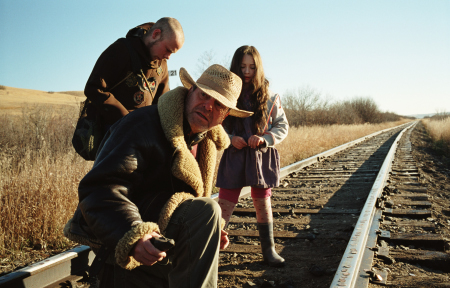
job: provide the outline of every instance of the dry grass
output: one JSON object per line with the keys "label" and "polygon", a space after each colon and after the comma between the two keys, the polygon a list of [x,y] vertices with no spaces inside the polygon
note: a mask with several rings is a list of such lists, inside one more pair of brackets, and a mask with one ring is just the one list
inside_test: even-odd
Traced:
{"label": "dry grass", "polygon": [[68,219],[73,215],[78,202],[77,189],[79,180],[89,171],[91,165],[87,165],[69,153],[53,159],[46,155],[35,158],[37,161],[30,161],[31,150],[17,171],[6,171],[2,169],[1,192],[1,204],[0,213],[2,220],[0,228],[0,247],[13,250],[29,247],[56,249],[67,247],[68,241],[61,234],[63,228]]}
{"label": "dry grass", "polygon": [[434,148],[439,152],[448,156],[450,156],[450,117],[447,117],[443,119],[423,119],[422,122],[424,125],[430,136],[433,141]]}
{"label": "dry grass", "polygon": [[48,106],[31,105],[24,108],[21,116],[8,115],[4,114],[0,115],[0,229],[0,257],[2,261],[2,268],[6,267],[11,270],[18,266],[23,265],[21,260],[24,256],[24,251],[36,250],[43,251],[48,255],[53,249],[62,250],[74,244],[62,235],[62,229],[75,210],[78,202],[77,189],[79,181],[89,170],[92,166],[92,162],[87,162],[75,153],[71,145],[71,139],[77,114],[79,108],[66,106],[58,112]]}
{"label": "dry grass", "polygon": [[335,147],[381,130],[392,127],[397,126],[410,121],[409,119],[404,119],[399,121],[374,124],[342,125],[311,126],[303,127],[291,127],[287,138],[280,144],[277,147],[281,157],[281,166],[283,167],[293,163],[312,156]]}

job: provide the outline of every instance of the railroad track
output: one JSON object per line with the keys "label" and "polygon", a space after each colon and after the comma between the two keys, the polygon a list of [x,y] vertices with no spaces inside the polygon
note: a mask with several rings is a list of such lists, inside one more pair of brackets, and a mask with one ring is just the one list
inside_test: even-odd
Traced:
{"label": "railroad track", "polygon": [[385,186],[378,205],[376,222],[374,228],[377,232],[377,246],[373,246],[375,251],[371,271],[371,287],[389,286],[402,287],[450,287],[450,236],[441,229],[450,224],[449,220],[437,219],[444,214],[450,217],[450,211],[448,206],[441,210],[437,209],[437,203],[433,203],[433,196],[429,195],[427,186],[418,168],[417,162],[412,158],[410,137],[411,131],[407,131],[405,136],[401,139],[389,179],[389,185]]}
{"label": "railroad track", "polygon": [[[420,184],[420,174],[410,153],[411,147],[409,136],[413,127],[400,132],[404,127],[384,132],[345,150],[325,158],[318,156],[315,163],[299,170],[291,169],[280,187],[273,190],[274,233],[276,239],[276,249],[288,264],[285,268],[270,268],[261,264],[262,256],[259,252],[255,216],[251,198],[244,196],[230,221],[229,232],[232,237],[232,244],[227,250],[222,251],[219,272],[221,287],[377,287],[381,286],[402,287],[450,287],[448,243],[447,235],[438,234],[432,217],[431,203],[427,201],[426,188]],[[420,269],[427,269],[427,274],[419,278],[409,271],[420,262]]]}
{"label": "railroad track", "polygon": [[254,284],[264,284],[252,282],[242,283],[241,279],[267,280],[268,284],[280,285],[284,283],[286,287],[328,287],[331,282],[369,194],[385,159],[398,134],[404,126],[378,134],[330,156],[314,157],[315,162],[299,169],[292,169],[282,182],[279,188],[273,189],[272,205],[274,214],[274,235],[277,243],[276,248],[280,255],[286,259],[287,265],[284,269],[266,268],[260,264],[262,257],[259,252],[255,219],[251,198],[243,198],[230,221],[228,228],[233,241],[231,247],[224,251],[220,263],[219,274],[224,287],[243,284],[250,287]]}
{"label": "railroad track", "polygon": [[[287,265],[283,268],[273,268],[262,265],[254,208],[250,197],[244,192],[227,227],[231,242],[230,247],[220,252],[219,287],[331,287],[377,287],[381,285],[391,285],[397,287],[422,287],[406,285],[412,283],[399,263],[423,260],[422,264],[438,262],[448,265],[448,242],[444,235],[438,234],[433,222],[425,187],[421,186],[420,175],[411,158],[408,148],[410,129],[403,133],[402,141],[395,140],[407,124],[399,127],[378,132],[291,165],[282,169],[282,183],[279,188],[273,189],[274,235],[276,239],[276,248],[280,255],[286,259]],[[21,270],[0,277],[0,287],[82,287],[80,281],[93,256],[88,247],[82,246],[63,255],[49,258],[50,265],[39,262]],[[449,282],[448,271],[438,271],[423,279],[425,284]],[[392,145],[398,141],[400,145],[393,165],[391,160],[384,161],[386,157],[393,157]],[[428,247],[433,250],[423,250]]]}

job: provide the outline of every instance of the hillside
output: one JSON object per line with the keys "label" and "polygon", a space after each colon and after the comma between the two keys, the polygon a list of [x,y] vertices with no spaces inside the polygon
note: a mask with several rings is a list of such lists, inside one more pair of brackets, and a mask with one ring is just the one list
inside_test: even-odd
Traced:
{"label": "hillside", "polygon": [[56,108],[66,106],[79,107],[79,103],[86,99],[82,91],[52,92],[28,89],[10,87],[1,85],[0,88],[0,114],[4,114],[4,113],[16,115],[22,113],[23,107],[31,108],[41,106],[54,107]]}
{"label": "hillside", "polygon": [[81,97],[85,97],[84,92],[85,91],[60,91],[62,92],[57,92],[59,93],[68,94],[74,96]]}
{"label": "hillside", "polygon": [[417,119],[421,119],[427,117],[431,117],[437,113],[429,113],[427,114],[421,114],[409,115],[409,116],[417,118]]}

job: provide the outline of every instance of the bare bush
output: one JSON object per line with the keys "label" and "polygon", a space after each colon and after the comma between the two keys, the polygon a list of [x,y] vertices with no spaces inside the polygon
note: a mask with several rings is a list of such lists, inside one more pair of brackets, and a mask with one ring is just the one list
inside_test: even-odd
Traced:
{"label": "bare bush", "polygon": [[322,110],[327,110],[329,104],[328,100],[323,99],[318,91],[310,87],[301,87],[296,90],[288,90],[283,96],[282,103],[283,101],[283,107],[285,108],[289,123],[293,126],[310,125],[319,124],[321,115],[317,113],[312,113],[313,111]]}
{"label": "bare bush", "polygon": [[361,118],[355,111],[348,101],[340,101],[342,102],[338,102],[334,103],[328,112],[329,113],[331,114],[330,118],[334,119],[333,123],[329,123],[332,124],[360,124],[364,122]]}
{"label": "bare bush", "polygon": [[383,113],[379,111],[377,104],[371,98],[357,97],[351,100],[334,102],[329,98],[325,98],[316,90],[309,87],[303,87],[296,90],[288,90],[283,97],[283,105],[290,125],[294,127],[302,126],[321,125],[346,124],[380,123],[383,122],[396,121],[401,120],[399,116],[393,113],[387,112]]}
{"label": "bare bush", "polygon": [[350,101],[350,104],[359,117],[365,122],[368,123],[380,123],[381,121],[380,116],[380,112],[376,103],[370,98],[358,97],[356,97]]}
{"label": "bare bush", "polygon": [[443,111],[439,111],[439,110],[430,118],[433,120],[443,120],[449,117],[450,117],[450,113]]}
{"label": "bare bush", "polygon": [[[383,112],[381,113],[380,114],[380,118],[381,122],[397,121],[400,120],[401,117],[398,115],[392,112]],[[413,119],[413,117],[404,117],[406,118]]]}

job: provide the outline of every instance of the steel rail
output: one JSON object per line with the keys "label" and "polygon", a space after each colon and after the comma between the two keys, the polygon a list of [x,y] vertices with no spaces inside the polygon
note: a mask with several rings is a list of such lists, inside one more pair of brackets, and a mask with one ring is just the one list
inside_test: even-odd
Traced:
{"label": "steel rail", "polygon": [[366,245],[370,230],[376,210],[376,204],[377,198],[379,198],[389,176],[397,147],[400,140],[404,132],[413,127],[418,122],[415,121],[402,130],[397,137],[390,149],[386,157],[378,174],[356,224],[350,239],[337,270],[334,278],[329,288],[355,287],[357,277],[361,275],[360,271],[360,267],[364,253],[367,248]]}
{"label": "steel rail", "polygon": [[67,281],[76,281],[83,278],[84,273],[92,262],[94,257],[94,254],[88,246],[79,246],[51,257],[0,277],[0,288],[39,288],[46,287],[56,282],[61,281],[67,278]]}

